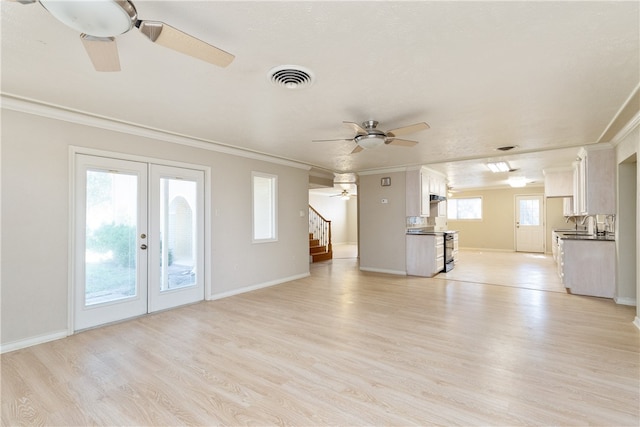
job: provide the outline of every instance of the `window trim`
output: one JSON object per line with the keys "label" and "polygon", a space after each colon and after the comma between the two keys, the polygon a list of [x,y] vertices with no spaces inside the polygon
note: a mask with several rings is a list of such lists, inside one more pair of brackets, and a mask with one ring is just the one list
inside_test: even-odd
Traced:
{"label": "window trim", "polygon": [[[263,243],[278,242],[278,177],[279,176],[272,174],[255,171],[251,171],[251,178],[252,200],[252,243]],[[256,178],[265,178],[270,180],[271,186],[271,222],[270,226],[271,236],[266,238],[256,238],[256,212],[255,207],[256,201],[255,184]]]}
{"label": "window trim", "polygon": [[478,199],[480,200],[480,218],[453,218],[449,217],[451,210],[447,204],[447,221],[458,221],[475,222],[479,222],[483,221],[484,217],[484,202],[482,196],[466,196],[464,197],[448,198],[447,202],[455,200]]}

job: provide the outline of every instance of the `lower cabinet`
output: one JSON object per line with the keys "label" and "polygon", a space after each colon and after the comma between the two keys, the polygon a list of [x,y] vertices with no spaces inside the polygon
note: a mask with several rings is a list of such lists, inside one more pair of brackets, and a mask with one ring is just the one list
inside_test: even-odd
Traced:
{"label": "lower cabinet", "polygon": [[442,234],[427,235],[406,235],[406,264],[407,274],[416,276],[431,277],[442,271],[444,267],[444,238]]}
{"label": "lower cabinet", "polygon": [[615,261],[615,241],[595,241],[583,240],[561,239],[558,257],[560,275],[564,285],[572,294],[611,298],[615,296]]}

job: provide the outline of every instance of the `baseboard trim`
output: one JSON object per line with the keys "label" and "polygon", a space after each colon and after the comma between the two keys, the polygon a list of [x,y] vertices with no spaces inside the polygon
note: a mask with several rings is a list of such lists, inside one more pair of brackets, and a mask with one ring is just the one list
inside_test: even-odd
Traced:
{"label": "baseboard trim", "polygon": [[638,317],[636,316],[633,323],[639,330],[640,328],[640,317]]}
{"label": "baseboard trim", "polygon": [[631,306],[636,306],[636,301],[634,298],[628,297],[617,297],[613,300],[617,303],[615,304]]}
{"label": "baseboard trim", "polygon": [[287,277],[244,287],[228,291],[217,293],[212,294],[207,297],[207,300],[213,301],[214,300],[225,298],[265,288],[277,285],[295,280],[302,279],[310,276],[310,272],[306,272],[301,274]]}
{"label": "baseboard trim", "polygon": [[372,268],[368,267],[362,267],[362,266],[359,268],[361,272],[362,271],[370,272],[381,273],[389,274],[406,276],[407,275],[406,271],[393,270],[385,269]]}
{"label": "baseboard trim", "polygon": [[65,330],[61,330],[53,333],[40,335],[33,337],[4,344],[0,345],[0,354],[13,351],[18,350],[29,347],[64,338],[70,335],[69,331]]}

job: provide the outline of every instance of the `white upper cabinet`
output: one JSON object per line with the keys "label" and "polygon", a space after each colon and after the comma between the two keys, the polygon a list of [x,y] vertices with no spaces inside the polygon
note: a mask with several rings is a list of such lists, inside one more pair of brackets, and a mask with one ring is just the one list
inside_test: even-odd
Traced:
{"label": "white upper cabinet", "polygon": [[546,197],[573,197],[573,168],[569,167],[565,168],[551,168],[543,170],[545,194]]}
{"label": "white upper cabinet", "polygon": [[430,207],[429,192],[430,188],[429,175],[422,169],[418,169],[414,170],[410,170],[406,172],[406,216],[411,217],[428,217],[430,214]]}
{"label": "white upper cabinet", "polygon": [[[406,216],[419,216],[426,217],[430,216],[430,194],[446,197],[446,178],[439,173],[423,167],[419,169],[411,170],[406,171]],[[439,203],[444,205],[444,202]],[[441,216],[439,211],[438,215]]]}
{"label": "white upper cabinet", "polygon": [[616,214],[615,151],[611,144],[601,143],[582,148],[579,152],[577,166],[574,171],[575,175],[574,196],[574,211],[579,215]]}

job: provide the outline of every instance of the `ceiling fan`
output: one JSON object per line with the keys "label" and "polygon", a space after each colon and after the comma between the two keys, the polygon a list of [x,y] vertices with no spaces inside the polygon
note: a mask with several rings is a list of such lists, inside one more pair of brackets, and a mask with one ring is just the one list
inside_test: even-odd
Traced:
{"label": "ceiling fan", "polygon": [[354,154],[366,149],[376,147],[383,144],[409,147],[417,145],[419,141],[415,141],[397,138],[397,137],[420,131],[429,129],[430,127],[427,123],[423,122],[390,130],[386,132],[377,129],[378,121],[373,120],[369,120],[362,123],[362,125],[352,122],[345,121],[342,123],[351,127],[357,134],[352,138],[347,138],[320,140],[314,140],[311,142],[348,141],[354,141],[357,145],[350,154]]}
{"label": "ceiling fan", "polygon": [[352,197],[357,197],[357,195],[355,194],[350,193],[349,191],[345,189],[339,194],[332,195],[329,197],[339,197],[343,200],[349,200],[351,196]]}
{"label": "ceiling fan", "polygon": [[187,55],[194,57],[221,67],[227,67],[233,60],[235,56],[162,22],[138,20],[136,8],[130,0],[13,0],[23,4],[28,4],[38,2],[53,16],[67,26],[81,33],[80,38],[94,66],[97,71],[120,71],[120,66],[115,36],[126,33],[135,27],[143,34],[153,42]]}

